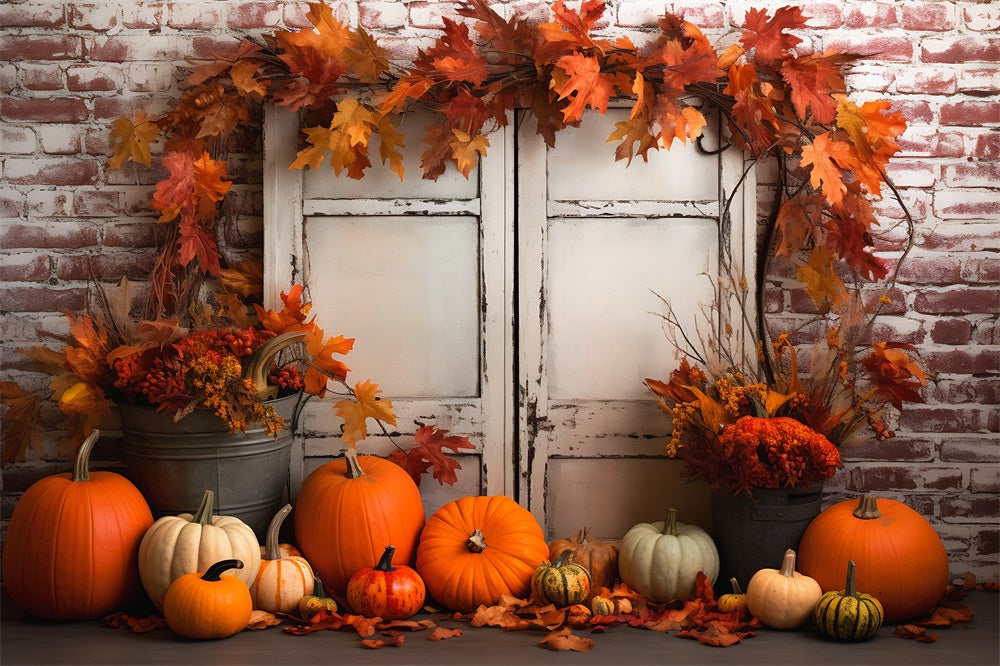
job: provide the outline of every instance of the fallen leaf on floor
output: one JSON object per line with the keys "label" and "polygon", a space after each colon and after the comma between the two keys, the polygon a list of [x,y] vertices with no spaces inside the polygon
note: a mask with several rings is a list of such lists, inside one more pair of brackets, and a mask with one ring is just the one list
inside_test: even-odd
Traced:
{"label": "fallen leaf on floor", "polygon": [[528,622],[520,618],[511,611],[502,606],[489,606],[481,605],[472,616],[471,623],[472,627],[493,626],[501,627],[507,629],[522,629],[528,627]]}
{"label": "fallen leaf on floor", "polygon": [[454,628],[456,629],[441,627],[437,627],[428,635],[427,640],[434,641],[444,640],[449,638],[461,636],[464,632],[460,629]]}
{"label": "fallen leaf on floor", "polygon": [[424,619],[419,621],[409,620],[393,620],[387,623],[378,624],[378,630],[392,629],[397,629],[413,631],[421,631],[437,627],[437,625],[432,619]]}
{"label": "fallen leaf on floor", "polygon": [[910,624],[897,625],[893,635],[903,638],[915,640],[919,642],[932,643],[937,640],[937,635],[927,632],[926,628]]}
{"label": "fallen leaf on floor", "polygon": [[588,638],[575,635],[569,628],[565,627],[551,632],[538,644],[544,645],[549,649],[559,651],[571,651],[586,652],[594,648],[594,643],[593,639]]}
{"label": "fallen leaf on floor", "polygon": [[941,606],[936,606],[932,611],[930,616],[915,622],[916,625],[924,627],[932,627],[949,626],[957,622],[972,622],[974,615],[972,608],[963,606],[958,608]]}
{"label": "fallen leaf on floor", "polygon": [[399,647],[403,645],[405,641],[405,637],[401,634],[399,634],[387,641],[380,639],[365,639],[361,641],[362,646],[371,649],[377,649],[385,647]]}
{"label": "fallen leaf on floor", "polygon": [[150,615],[142,617],[134,617],[122,612],[118,612],[105,617],[105,621],[111,628],[121,628],[126,627],[135,633],[144,633],[167,626],[165,620],[162,616],[154,615]]}
{"label": "fallen leaf on floor", "polygon": [[260,630],[281,624],[282,620],[273,613],[261,610],[253,610],[249,621],[246,628],[252,630]]}

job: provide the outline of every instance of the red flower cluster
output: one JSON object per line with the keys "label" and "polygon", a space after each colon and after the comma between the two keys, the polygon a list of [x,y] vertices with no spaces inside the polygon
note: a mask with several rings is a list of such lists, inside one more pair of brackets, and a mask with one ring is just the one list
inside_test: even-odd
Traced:
{"label": "red flower cluster", "polygon": [[787,417],[765,417],[743,416],[734,423],[726,426],[718,436],[699,438],[687,443],[684,461],[686,474],[706,481],[713,490],[728,490],[734,493],[749,492],[756,488],[776,488],[808,485],[815,481],[830,478],[842,463],[838,449],[824,436],[798,421]]}
{"label": "red flower cluster", "polygon": [[[154,347],[115,359],[112,364],[115,376],[113,386],[121,391],[127,401],[146,403],[172,416],[186,408],[202,394],[241,390],[241,359],[248,357],[262,344],[276,335],[272,332],[251,327],[246,329],[211,329],[193,332],[162,349]],[[286,378],[284,383],[290,387],[301,386],[301,375],[295,367],[281,369]]]}

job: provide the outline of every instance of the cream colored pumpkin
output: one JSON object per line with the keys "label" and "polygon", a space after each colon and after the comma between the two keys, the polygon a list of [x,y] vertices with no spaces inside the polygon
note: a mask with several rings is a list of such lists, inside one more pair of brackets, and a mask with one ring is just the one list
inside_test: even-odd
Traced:
{"label": "cream colored pumpkin", "polygon": [[815,605],[822,595],[822,591],[817,581],[810,577],[795,571],[796,555],[795,550],[789,549],[785,552],[780,569],[765,568],[758,571],[752,576],[746,591],[747,609],[766,626],[777,629],[790,629],[799,627],[811,616]]}
{"label": "cream colored pumpkin", "polygon": [[250,589],[254,608],[264,611],[290,613],[297,609],[299,601],[305,596],[312,594],[315,586],[315,576],[310,564],[302,557],[284,554],[278,542],[280,526],[292,509],[291,504],[286,504],[271,520],[266,534],[265,553],[256,577]]}
{"label": "cream colored pumpkin", "polygon": [[259,544],[253,530],[238,518],[230,516],[211,516],[215,493],[206,489],[201,504],[195,514],[186,513],[159,518],[144,534],[139,550],[139,572],[144,589],[155,606],[162,611],[167,590],[172,582],[184,574],[202,572],[220,560],[239,559],[244,563],[244,568],[232,572],[249,587],[255,579],[261,560]]}
{"label": "cream colored pumpkin", "polygon": [[677,509],[670,508],[664,522],[637,524],[628,531],[622,539],[619,555],[619,573],[622,581],[651,600],[659,602],[690,599],[694,596],[698,571],[703,572],[711,584],[715,582],[719,571],[719,555],[711,536],[699,526],[685,524],[677,521]]}

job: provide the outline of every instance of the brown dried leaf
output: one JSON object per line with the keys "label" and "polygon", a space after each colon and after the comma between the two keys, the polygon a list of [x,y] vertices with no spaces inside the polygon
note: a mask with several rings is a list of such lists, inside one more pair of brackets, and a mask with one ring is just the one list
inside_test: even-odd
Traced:
{"label": "brown dried leaf", "polygon": [[942,606],[938,606],[933,608],[930,616],[915,623],[919,627],[934,627],[949,626],[957,622],[971,622],[973,619],[973,609],[964,606],[953,608]]}
{"label": "brown dried leaf", "polygon": [[366,639],[361,642],[364,647],[372,649],[378,649],[384,647],[399,647],[403,645],[405,641],[405,637],[401,634],[398,634],[387,641],[379,639]]}
{"label": "brown dried leaf", "polygon": [[594,640],[576,635],[567,627],[564,628],[550,632],[539,644],[544,645],[549,649],[559,651],[570,651],[587,652],[594,648]]}
{"label": "brown dried leaf", "polygon": [[896,627],[893,635],[903,638],[915,640],[919,642],[932,643],[937,640],[937,635],[928,632],[924,627],[920,627],[912,624],[901,624]]}
{"label": "brown dried leaf", "polygon": [[472,616],[471,623],[472,627],[493,626],[501,627],[507,629],[521,629],[526,628],[530,625],[527,621],[522,619],[503,606],[489,606],[481,605]]}
{"label": "brown dried leaf", "polygon": [[437,627],[427,636],[427,640],[434,641],[445,640],[454,637],[462,636],[463,632],[461,629],[453,628]]}
{"label": "brown dried leaf", "polygon": [[164,618],[157,615],[150,615],[143,617],[134,617],[122,612],[117,612],[105,617],[105,621],[111,628],[127,628],[135,633],[144,633],[167,626]]}
{"label": "brown dried leaf", "polygon": [[253,610],[249,621],[247,625],[247,629],[254,630],[259,630],[274,626],[280,625],[282,621],[273,613],[261,610]]}

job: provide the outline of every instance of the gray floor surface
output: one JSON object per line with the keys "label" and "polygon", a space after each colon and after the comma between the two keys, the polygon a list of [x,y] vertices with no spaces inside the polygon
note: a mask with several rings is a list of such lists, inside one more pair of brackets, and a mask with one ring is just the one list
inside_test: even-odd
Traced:
{"label": "gray floor surface", "polygon": [[0,662],[3,666],[75,664],[169,665],[234,664],[248,665],[329,664],[345,665],[384,664],[482,665],[489,664],[601,664],[605,666],[651,664],[736,665],[878,665],[971,664],[993,666],[1000,664],[1000,593],[971,591],[965,601],[975,612],[975,621],[935,630],[937,641],[927,645],[893,636],[894,625],[883,626],[873,640],[859,644],[837,643],[825,640],[813,629],[790,631],[760,630],[757,635],[728,648],[711,647],[666,634],[619,625],[604,633],[576,632],[593,638],[595,645],[591,652],[554,652],[537,645],[545,634],[532,631],[509,632],[493,628],[471,628],[467,623],[448,620],[439,624],[463,629],[462,636],[435,642],[426,640],[427,632],[407,633],[404,646],[373,650],[362,647],[357,634],[340,631],[323,631],[301,636],[291,635],[278,628],[242,632],[228,639],[198,642],[181,639],[165,628],[142,634],[109,627],[101,620],[65,623],[42,622],[27,617],[5,597],[0,597]]}

